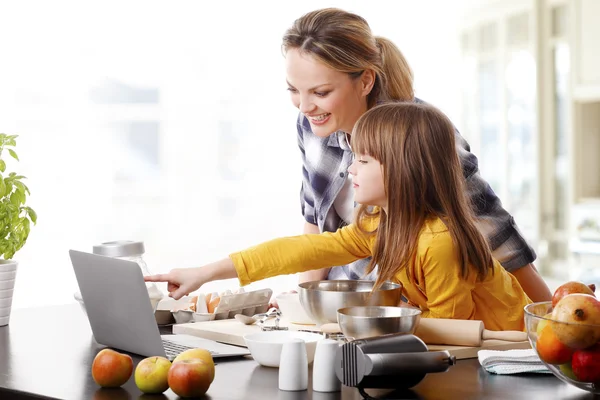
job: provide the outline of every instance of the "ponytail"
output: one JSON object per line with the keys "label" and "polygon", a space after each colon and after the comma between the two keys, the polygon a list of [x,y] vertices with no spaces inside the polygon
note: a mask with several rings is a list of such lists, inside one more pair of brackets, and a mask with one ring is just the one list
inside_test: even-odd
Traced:
{"label": "ponytail", "polygon": [[393,42],[385,38],[377,36],[375,39],[381,54],[382,75],[378,77],[380,80],[379,100],[411,101],[414,99],[413,80],[413,75],[408,63],[399,49]]}

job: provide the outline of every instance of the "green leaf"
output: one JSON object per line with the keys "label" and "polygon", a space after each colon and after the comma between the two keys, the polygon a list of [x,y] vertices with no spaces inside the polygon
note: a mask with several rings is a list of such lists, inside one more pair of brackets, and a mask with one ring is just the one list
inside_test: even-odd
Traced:
{"label": "green leaf", "polygon": [[25,207],[27,212],[29,216],[29,217],[34,224],[36,224],[37,220],[37,214],[33,209],[29,207]]}
{"label": "green leaf", "polygon": [[8,149],[9,152],[12,157],[18,161],[19,161],[19,160],[18,156],[14,150],[10,149]]}
{"label": "green leaf", "polygon": [[6,164],[4,160],[0,160],[0,170],[1,172],[5,172],[6,168]]}
{"label": "green leaf", "polygon": [[[18,191],[14,191],[10,196],[10,200],[11,204],[17,207],[20,205],[20,201],[21,199]],[[14,217],[13,219],[13,223],[14,221]]]}
{"label": "green leaf", "polygon": [[29,217],[34,224],[36,224],[37,220],[37,215],[35,211],[29,207],[25,207],[26,210],[29,216]]}
{"label": "green leaf", "polygon": [[7,188],[3,178],[2,180],[0,177],[0,198],[5,196]]}
{"label": "green leaf", "polygon": [[16,180],[12,183],[18,188],[16,189],[24,194],[26,190],[26,188],[24,184],[21,182]]}

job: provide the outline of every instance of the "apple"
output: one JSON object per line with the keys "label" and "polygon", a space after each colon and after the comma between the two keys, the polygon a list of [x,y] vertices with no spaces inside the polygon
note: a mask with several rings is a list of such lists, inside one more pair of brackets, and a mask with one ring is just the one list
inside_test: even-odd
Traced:
{"label": "apple", "polygon": [[131,377],[133,370],[133,360],[129,355],[120,353],[111,349],[102,349],[95,357],[92,364],[92,376],[94,380],[99,386],[109,388],[114,388],[122,386]]}
{"label": "apple", "polygon": [[199,359],[190,359],[176,362],[173,363],[168,373],[168,383],[170,388],[174,393],[183,398],[190,397],[198,397],[204,395],[210,386],[211,382],[211,372],[210,365]]}
{"label": "apple", "polygon": [[584,283],[575,281],[570,281],[558,287],[555,291],[552,298],[552,306],[555,307],[558,302],[565,296],[569,294],[579,293],[584,294],[588,294],[594,296],[595,289],[595,285],[585,285]]}
{"label": "apple", "polygon": [[559,340],[567,346],[573,349],[584,349],[594,344],[600,340],[600,302],[593,295],[575,293],[567,295],[560,300],[552,312],[552,320],[550,323],[554,332]]}
{"label": "apple", "polygon": [[210,352],[207,350],[200,348],[196,348],[194,349],[190,349],[183,352],[178,355],[173,361],[173,363],[184,360],[199,359],[203,361],[209,365],[211,372],[210,376],[211,378],[210,380],[211,384],[214,379],[215,372],[214,361]]}
{"label": "apple", "polygon": [[600,384],[600,344],[596,344],[590,348],[576,351],[573,355],[572,361],[571,363],[574,374],[579,381],[584,382]]}
{"label": "apple", "polygon": [[559,367],[560,371],[567,377],[573,380],[577,380],[572,368],[571,363],[564,363],[566,364],[561,364]]}
{"label": "apple", "polygon": [[573,354],[573,350],[568,347],[559,340],[552,329],[551,325],[546,325],[542,330],[536,341],[536,349],[540,358],[548,364],[563,364],[569,362]]}
{"label": "apple", "polygon": [[538,337],[539,337],[542,331],[548,323],[549,321],[547,320],[552,318],[552,314],[550,313],[547,314],[542,317],[545,319],[540,319],[537,325],[536,332]]}
{"label": "apple", "polygon": [[169,370],[171,366],[171,362],[164,357],[158,356],[146,358],[139,362],[135,370],[134,378],[136,385],[143,393],[150,394],[155,394],[162,393],[169,388],[167,378]]}

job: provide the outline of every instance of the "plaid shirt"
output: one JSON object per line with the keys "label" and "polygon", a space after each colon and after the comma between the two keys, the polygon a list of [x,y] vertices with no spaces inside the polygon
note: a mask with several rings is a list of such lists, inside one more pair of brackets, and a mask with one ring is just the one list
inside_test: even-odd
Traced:
{"label": "plaid shirt", "polygon": [[[340,192],[347,178],[348,168],[352,162],[352,151],[348,145],[345,132],[338,131],[323,139],[313,134],[308,119],[300,113],[297,121],[298,143],[302,154],[303,168],[303,177],[300,195],[302,213],[306,221],[319,227],[319,231],[335,231],[346,224],[333,207],[335,198]],[[522,236],[513,218],[502,206],[500,201],[489,185],[479,174],[477,157],[471,153],[469,145],[456,129],[456,145],[467,184],[467,191],[476,212],[478,229],[487,237],[495,258],[499,261],[508,272],[513,271],[534,261],[537,256]],[[329,274],[329,279],[367,279],[374,280],[376,276],[376,269],[366,276],[364,272],[370,261],[370,257],[347,265],[332,268]]]}

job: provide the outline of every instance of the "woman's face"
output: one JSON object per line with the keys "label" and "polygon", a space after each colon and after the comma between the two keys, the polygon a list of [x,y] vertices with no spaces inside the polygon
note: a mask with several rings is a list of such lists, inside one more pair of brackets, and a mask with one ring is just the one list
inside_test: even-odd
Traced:
{"label": "woman's face", "polygon": [[286,54],[286,69],[287,81],[293,104],[308,118],[314,134],[320,137],[326,137],[339,130],[350,133],[356,121],[367,109],[367,95],[372,89],[374,78],[372,71],[365,71],[358,79],[353,79],[346,73],[340,72],[330,68],[310,55],[301,52],[297,49],[289,49]]}
{"label": "woman's face", "polygon": [[352,176],[352,180],[354,192],[354,200],[359,204],[377,206],[387,209],[387,200],[383,176],[383,169],[381,163],[372,157],[360,154],[355,154],[355,158],[348,171]]}

